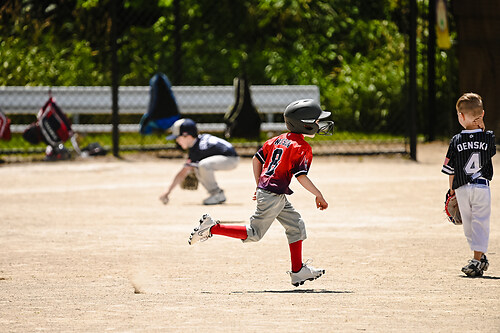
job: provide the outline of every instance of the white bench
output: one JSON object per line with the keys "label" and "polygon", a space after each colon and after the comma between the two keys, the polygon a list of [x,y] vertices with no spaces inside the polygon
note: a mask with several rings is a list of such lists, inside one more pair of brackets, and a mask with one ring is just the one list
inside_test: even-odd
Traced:
{"label": "white bench", "polygon": [[[5,86],[0,88],[0,109],[6,114],[30,114],[35,115],[48,99],[50,90],[57,103],[61,108],[73,121],[73,129],[77,132],[111,132],[112,124],[79,124],[79,115],[96,114],[112,114],[112,108],[111,87],[107,86],[32,87],[18,86]],[[320,97],[319,88],[313,85],[255,85],[250,88],[253,102],[260,113],[265,114],[267,122],[262,122],[261,131],[281,131],[286,129],[284,123],[272,122],[273,114],[282,114],[286,106],[292,101],[305,98],[311,98],[319,102]],[[235,88],[231,86],[175,86],[172,87],[181,115],[185,117],[196,114],[224,114],[235,102]],[[148,109],[150,93],[150,86],[124,86],[119,88],[119,114],[144,114]],[[227,126],[223,123],[198,123],[200,131],[222,132]],[[120,132],[139,132],[139,124],[119,124]],[[22,133],[28,124],[17,124],[13,123],[10,130],[15,133]]]}

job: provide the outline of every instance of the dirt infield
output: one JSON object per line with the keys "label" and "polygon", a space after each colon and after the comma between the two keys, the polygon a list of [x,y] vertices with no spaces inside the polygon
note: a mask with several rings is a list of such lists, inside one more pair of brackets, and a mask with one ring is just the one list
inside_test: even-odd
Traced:
{"label": "dirt infield", "polygon": [[[189,246],[186,239],[201,215],[206,212],[225,222],[246,223],[256,206],[251,199],[254,189],[250,159],[243,159],[236,170],[219,173],[218,178],[228,197],[227,204],[209,208],[200,204],[206,193],[202,189],[192,192],[176,189],[168,206],[161,205],[158,198],[180,166],[181,161],[128,155],[123,161],[111,158],[53,163],[0,164],[1,191],[0,196],[0,332],[62,331],[95,332],[185,332],[234,331],[253,332],[410,331],[415,332],[500,331],[500,182],[492,181],[492,214],[489,256],[490,267],[484,278],[466,278],[459,270],[471,256],[461,227],[445,222],[442,206],[448,179],[440,170],[447,144],[419,145],[418,163],[399,157],[339,157],[315,158],[310,175],[328,200],[330,208],[322,212],[314,208],[314,198],[294,180],[290,200],[306,221],[308,238],[304,243],[304,258],[314,258],[313,265],[327,269],[324,276],[295,289],[290,283],[288,246],[281,225],[275,223],[261,242],[250,244],[217,236],[204,243]],[[500,158],[494,157],[496,170],[500,170]]]}

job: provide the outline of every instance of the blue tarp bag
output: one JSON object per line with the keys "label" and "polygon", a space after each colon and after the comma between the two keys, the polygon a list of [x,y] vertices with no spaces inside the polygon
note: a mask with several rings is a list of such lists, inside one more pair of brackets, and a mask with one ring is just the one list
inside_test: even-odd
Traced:
{"label": "blue tarp bag", "polygon": [[171,88],[171,84],[167,76],[162,73],[157,73],[150,79],[150,99],[148,109],[141,119],[140,122],[140,133],[144,135],[153,133],[154,132],[163,132],[172,126],[175,121],[181,118],[175,97]]}

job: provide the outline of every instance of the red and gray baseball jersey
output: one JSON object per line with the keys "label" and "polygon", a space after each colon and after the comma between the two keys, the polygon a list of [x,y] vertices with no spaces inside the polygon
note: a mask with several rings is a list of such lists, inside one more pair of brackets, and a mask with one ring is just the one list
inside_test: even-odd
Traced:
{"label": "red and gray baseball jersey", "polygon": [[292,176],[307,175],[313,158],[311,146],[305,141],[302,134],[292,133],[284,133],[265,142],[265,143],[254,156],[264,165],[258,183],[258,188],[264,189],[277,194],[292,194],[293,192],[289,187]]}

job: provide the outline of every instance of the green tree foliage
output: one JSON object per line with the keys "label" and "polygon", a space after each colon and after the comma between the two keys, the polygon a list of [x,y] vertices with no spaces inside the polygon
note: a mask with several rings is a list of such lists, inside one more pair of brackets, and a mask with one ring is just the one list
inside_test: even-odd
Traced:
{"label": "green tree foliage", "polygon": [[100,53],[98,49],[93,49],[91,43],[85,39],[78,38],[78,32],[82,26],[74,20],[80,16],[75,16],[76,4],[72,1],[61,1],[57,3],[50,1],[8,1],[1,6],[0,29],[0,57],[1,61],[0,72],[0,85],[90,85],[109,81],[109,76],[96,61],[96,54]]}
{"label": "green tree foliage", "polygon": [[[147,85],[151,77],[158,71],[166,73],[176,85],[232,85],[233,78],[244,71],[252,84],[314,84],[320,87],[323,106],[332,112],[337,128],[344,130],[372,132],[404,132],[403,123],[406,107],[407,23],[405,19],[407,4],[405,0],[364,1],[360,0],[160,0],[117,0],[117,30],[119,51],[118,58],[122,85]],[[111,0],[10,0],[1,5],[0,30],[0,85],[110,85]],[[453,71],[445,58],[438,58],[438,74],[444,79]],[[176,22],[179,22],[180,40],[175,39]],[[176,20],[175,1],[180,9]],[[420,7],[425,9],[425,1],[419,1]],[[180,42],[181,50],[176,49],[176,42]],[[450,94],[450,90],[439,93]]]}

